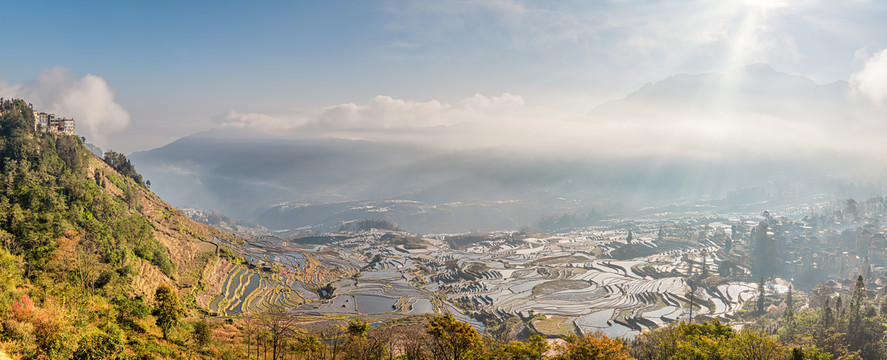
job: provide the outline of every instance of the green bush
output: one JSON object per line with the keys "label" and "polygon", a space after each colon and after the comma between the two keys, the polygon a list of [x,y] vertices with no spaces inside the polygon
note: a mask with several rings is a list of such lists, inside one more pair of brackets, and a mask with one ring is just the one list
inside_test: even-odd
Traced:
{"label": "green bush", "polygon": [[123,349],[125,342],[125,338],[122,332],[115,327],[106,332],[96,331],[88,333],[81,338],[77,345],[77,350],[74,351],[72,359],[76,360],[96,360],[113,358],[117,354]]}

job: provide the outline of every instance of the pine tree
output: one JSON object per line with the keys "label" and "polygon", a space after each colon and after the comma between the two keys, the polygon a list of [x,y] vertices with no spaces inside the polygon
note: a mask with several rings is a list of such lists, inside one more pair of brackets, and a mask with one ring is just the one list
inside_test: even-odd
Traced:
{"label": "pine tree", "polygon": [[761,276],[758,288],[759,296],[758,294],[757,305],[756,311],[757,309],[758,314],[763,314],[764,312],[764,278],[762,277]]}
{"label": "pine tree", "polygon": [[857,344],[861,338],[863,314],[863,306],[865,305],[866,295],[865,284],[862,275],[859,275],[851,298],[848,326],[848,336],[852,345]]}
{"label": "pine tree", "polygon": [[840,328],[840,324],[843,322],[844,318],[844,309],[842,301],[842,297],[839,295],[836,300],[835,305],[835,311],[834,309],[835,316],[834,318],[836,327]]}
{"label": "pine tree", "polygon": [[879,304],[879,314],[883,317],[887,317],[887,294],[886,294],[884,295],[883,295]]}
{"label": "pine tree", "polygon": [[784,340],[789,343],[794,343],[795,339],[795,322],[793,306],[792,286],[790,286],[787,293],[786,297],[785,302],[787,306],[784,315],[783,322],[785,330],[785,336]]}
{"label": "pine tree", "polygon": [[872,270],[870,262],[868,256],[865,256],[864,260],[859,270],[860,271],[860,275],[866,280],[870,280]]}
{"label": "pine tree", "polygon": [[829,299],[826,299],[824,308],[823,309],[821,319],[821,324],[824,329],[828,329],[834,325],[834,313],[830,306],[830,302]]}

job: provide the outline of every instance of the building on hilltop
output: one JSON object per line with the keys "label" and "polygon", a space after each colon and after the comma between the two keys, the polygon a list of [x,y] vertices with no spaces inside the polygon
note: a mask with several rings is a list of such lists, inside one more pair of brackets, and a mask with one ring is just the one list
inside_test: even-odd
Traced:
{"label": "building on hilltop", "polygon": [[59,132],[72,135],[74,134],[75,124],[75,120],[71,118],[55,118],[49,122],[49,130],[52,132]]}
{"label": "building on hilltop", "polygon": [[72,118],[63,118],[57,117],[53,114],[42,112],[38,112],[31,107],[35,121],[35,130],[41,129],[45,131],[61,133],[73,135],[75,130],[75,120]]}
{"label": "building on hilltop", "polygon": [[48,127],[50,122],[50,120],[54,120],[54,115],[41,112],[39,113],[35,111],[32,110],[34,114],[35,122],[35,126],[40,127]]}

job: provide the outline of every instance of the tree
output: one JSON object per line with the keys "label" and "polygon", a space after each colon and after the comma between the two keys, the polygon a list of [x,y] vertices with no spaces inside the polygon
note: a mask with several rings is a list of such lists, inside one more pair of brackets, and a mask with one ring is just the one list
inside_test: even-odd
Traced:
{"label": "tree", "polygon": [[785,302],[786,302],[787,307],[784,316],[788,319],[793,319],[794,315],[793,307],[792,286],[790,285],[787,293]]}
{"label": "tree", "polygon": [[795,334],[795,322],[793,304],[792,290],[792,286],[790,284],[786,297],[785,302],[787,306],[784,315],[783,319],[783,323],[785,328],[785,334],[787,342],[792,343],[794,342]]}
{"label": "tree", "polygon": [[154,314],[156,317],[156,323],[161,329],[163,333],[163,338],[167,340],[169,330],[176,324],[183,313],[183,309],[179,303],[176,293],[166,284],[162,284],[155,290],[155,303]]}
{"label": "tree", "polygon": [[558,360],[626,360],[630,359],[628,349],[620,339],[611,339],[602,333],[599,332],[579,337],[579,336],[572,335],[566,338],[567,344],[562,353],[555,358]]}
{"label": "tree", "polygon": [[322,345],[319,339],[315,336],[307,335],[299,338],[296,344],[296,350],[301,353],[307,353],[309,359],[314,359],[316,354],[322,352]]}
{"label": "tree", "polygon": [[883,317],[887,318],[887,295],[881,297],[881,301],[879,303],[879,314]]}
{"label": "tree", "polygon": [[860,328],[863,315],[862,312],[866,297],[865,284],[862,275],[859,275],[857,279],[853,293],[852,293],[849,312],[848,327],[848,333],[851,342],[854,342],[860,338]]}
{"label": "tree", "polygon": [[347,327],[347,331],[349,336],[356,337],[361,337],[359,338],[365,337],[369,329],[368,323],[357,318],[356,320],[349,322]]}
{"label": "tree", "polygon": [[385,352],[387,343],[390,336],[390,332],[375,331],[373,336],[368,336],[369,326],[368,322],[357,319],[348,323],[346,330],[348,334],[347,345],[349,351],[346,354],[346,358],[351,359],[370,360],[377,359],[381,359]]}
{"label": "tree", "polygon": [[88,233],[83,235],[83,239],[79,244],[75,245],[74,254],[74,259],[73,263],[81,286],[87,293],[92,294],[95,281],[100,270],[99,263],[96,254],[98,251],[98,246],[92,240],[92,236]]}
{"label": "tree", "polygon": [[663,360],[668,359],[697,359],[701,360],[742,359],[783,359],[788,353],[786,348],[768,337],[751,332],[738,333],[728,326],[720,323],[717,319],[709,322],[695,323],[682,323],[645,332],[637,336],[630,349],[632,355],[639,359]]}
{"label": "tree", "polygon": [[210,344],[212,340],[212,327],[210,323],[205,319],[201,319],[193,325],[193,330],[192,337],[198,347],[202,347],[206,346]]}
{"label": "tree", "polygon": [[865,359],[871,359],[880,358],[883,352],[881,340],[884,338],[885,329],[878,318],[875,308],[867,301],[865,284],[862,275],[858,275],[855,288],[852,294],[849,312],[849,319],[847,323],[847,337],[850,351],[857,351]]}
{"label": "tree", "polygon": [[271,346],[272,354],[272,360],[277,360],[282,357],[284,349],[287,339],[295,334],[295,325],[297,318],[286,313],[284,309],[280,306],[276,306],[260,316],[260,322],[264,329]]}
{"label": "tree", "polygon": [[539,360],[544,359],[544,354],[548,351],[550,347],[547,341],[541,336],[536,334],[524,341],[512,341],[503,346],[501,359],[506,360]]}
{"label": "tree", "polygon": [[765,295],[764,278],[762,277],[761,276],[758,288],[758,297],[756,305],[756,310],[758,314],[762,314],[764,313]]}
{"label": "tree", "polygon": [[843,297],[839,295],[838,295],[835,301],[835,319],[838,323],[843,322],[845,314],[845,308],[843,304]]}
{"label": "tree", "polygon": [[108,332],[97,331],[88,333],[82,337],[77,344],[77,350],[72,354],[72,359],[77,360],[110,359],[115,359],[120,352],[124,349],[125,337],[123,333],[119,328],[111,327]]}
{"label": "tree", "polygon": [[479,333],[470,325],[464,322],[457,320],[453,315],[448,313],[446,315],[434,317],[428,317],[428,324],[426,328],[427,333],[431,336],[431,350],[436,359],[460,360],[479,359],[483,356],[483,346]]}
{"label": "tree", "polygon": [[865,256],[863,263],[860,266],[859,272],[862,277],[866,280],[870,280],[871,278],[872,268],[868,256]]}
{"label": "tree", "polygon": [[131,299],[122,295],[118,295],[112,302],[117,312],[116,320],[120,325],[140,333],[144,333],[146,330],[138,321],[151,313],[151,309],[144,303],[143,299],[139,296]]}
{"label": "tree", "polygon": [[124,154],[119,153],[109,150],[104,155],[104,162],[121,174],[134,180],[138,184],[144,186],[145,184],[143,181],[142,177],[136,170],[130,161]]}
{"label": "tree", "polygon": [[430,335],[419,326],[403,326],[399,332],[400,334],[400,340],[399,342],[401,354],[405,360],[423,360],[431,358],[430,349],[431,342]]}
{"label": "tree", "polygon": [[732,359],[758,359],[762,360],[773,359],[786,359],[790,354],[789,350],[784,346],[765,335],[749,332],[742,332],[724,345],[724,350],[729,354],[723,358]]}
{"label": "tree", "polygon": [[824,329],[828,329],[834,325],[834,313],[830,306],[828,298],[825,301],[825,305],[822,311],[821,320],[821,325]]}

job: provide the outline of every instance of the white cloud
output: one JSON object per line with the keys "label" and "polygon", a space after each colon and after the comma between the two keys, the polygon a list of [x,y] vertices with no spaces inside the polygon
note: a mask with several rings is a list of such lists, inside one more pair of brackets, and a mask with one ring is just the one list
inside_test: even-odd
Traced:
{"label": "white cloud", "polygon": [[851,87],[855,94],[864,98],[878,105],[887,105],[887,49],[884,49],[867,59],[862,70],[851,75],[850,80]]}
{"label": "white cloud", "polygon": [[783,158],[788,159],[817,159],[824,156],[845,156],[863,161],[885,153],[876,145],[882,140],[872,137],[882,131],[887,125],[877,121],[868,113],[857,113],[844,97],[846,88],[834,88],[841,84],[819,85],[812,81],[778,72],[766,66],[757,65],[719,74],[674,76],[622,99],[598,108],[587,115],[581,117],[536,105],[520,96],[508,92],[493,96],[478,94],[451,103],[437,100],[418,101],[379,95],[365,102],[339,104],[322,108],[307,116],[284,117],[230,112],[223,124],[291,136],[316,139],[337,138],[419,144],[444,151],[492,148],[542,156],[614,159],[651,157],[720,160]]}
{"label": "white cloud", "polygon": [[282,130],[291,130],[303,124],[304,120],[298,119],[292,120],[270,115],[258,113],[241,113],[231,109],[227,114],[215,117],[212,121],[224,128],[237,128],[248,129],[263,132],[267,131],[270,132]]}
{"label": "white cloud", "polygon": [[521,108],[525,106],[525,100],[520,96],[509,93],[504,93],[499,96],[490,97],[486,97],[478,93],[471,97],[465,99],[460,102],[461,105],[468,109],[482,110],[497,109]]}
{"label": "white cloud", "polygon": [[328,106],[308,114],[273,115],[261,113],[243,113],[233,110],[223,115],[216,116],[211,120],[223,128],[241,128],[259,132],[271,133],[297,131],[302,134],[319,135],[331,133],[360,132],[406,131],[454,125],[460,123],[489,120],[493,118],[500,118],[502,114],[518,112],[525,106],[521,96],[505,93],[499,96],[488,97],[478,94],[460,101],[453,105],[436,100],[422,101],[399,99],[389,96],[378,95],[366,103],[347,103]]}
{"label": "white cloud", "polygon": [[457,120],[447,116],[451,106],[435,100],[423,102],[411,101],[380,95],[371,100],[367,105],[359,105],[350,103],[333,106],[325,108],[316,119],[315,126],[320,129],[343,130],[370,130],[431,127],[452,124]]}
{"label": "white cloud", "polygon": [[61,68],[54,68],[43,71],[33,82],[22,85],[9,85],[5,83],[0,83],[0,94],[4,97],[16,97],[21,98],[33,104],[36,110],[52,113],[58,116],[75,118],[76,124],[76,132],[80,135],[86,137],[88,141],[100,146],[106,146],[108,136],[126,129],[130,122],[130,115],[114,98],[114,93],[103,78],[90,73],[79,79],[75,78],[69,69]]}
{"label": "white cloud", "polygon": [[434,144],[439,147],[456,148],[472,147],[500,141],[504,138],[517,139],[508,135],[520,132],[532,123],[553,118],[565,119],[571,117],[555,111],[528,106],[521,96],[509,93],[503,93],[496,96],[474,95],[451,104],[437,100],[417,101],[379,95],[365,103],[347,103],[324,107],[309,114],[275,115],[256,113],[241,113],[233,110],[212,120],[222,128],[241,128],[256,132],[310,138],[342,138]]}

